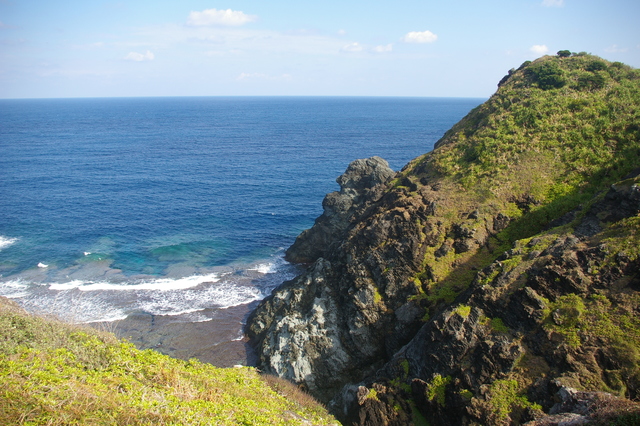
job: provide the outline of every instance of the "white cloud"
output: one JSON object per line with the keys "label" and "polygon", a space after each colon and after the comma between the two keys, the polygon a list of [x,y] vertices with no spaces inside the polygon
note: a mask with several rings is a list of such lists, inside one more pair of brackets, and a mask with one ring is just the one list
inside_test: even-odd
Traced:
{"label": "white cloud", "polygon": [[357,42],[353,42],[355,43],[351,43],[342,47],[342,51],[349,52],[360,52],[363,50],[363,46],[359,43]]}
{"label": "white cloud", "polygon": [[[335,35],[291,33],[242,27],[199,26],[195,27],[182,24],[167,24],[140,29],[137,33],[138,37],[143,37],[144,44],[136,45],[128,44],[125,51],[143,52],[147,49],[161,49],[168,54],[171,49],[182,49],[183,52],[191,54],[199,51],[201,55],[216,56],[229,54],[238,55],[252,55],[256,54],[261,57],[267,53],[272,54],[279,54],[312,55],[318,57],[326,57],[346,53],[341,49],[350,42]],[[366,47],[360,46],[364,52]],[[152,40],[152,44],[146,40]]]}
{"label": "white cloud", "polygon": [[136,52],[131,52],[124,57],[125,60],[135,61],[137,62],[154,60],[154,55],[151,51],[147,50],[144,54]]}
{"label": "white cloud", "polygon": [[545,7],[562,7],[564,4],[564,0],[543,0],[541,4]]}
{"label": "white cloud", "polygon": [[380,45],[373,48],[373,52],[378,53],[385,53],[390,52],[393,50],[393,46],[392,44],[389,44],[385,45]]}
{"label": "white cloud", "polygon": [[338,30],[337,34],[340,36],[343,36],[347,34],[346,30],[342,29]]}
{"label": "white cloud", "polygon": [[407,33],[401,40],[407,43],[431,43],[437,40],[438,36],[430,31],[426,31],[420,32],[415,31]]}
{"label": "white cloud", "polygon": [[238,26],[258,20],[256,15],[248,15],[241,11],[235,11],[230,9],[224,10],[219,10],[215,9],[207,9],[200,12],[196,11],[190,12],[187,22],[187,25],[192,26],[209,26],[213,25],[232,26]]}
{"label": "white cloud", "polygon": [[533,53],[541,56],[547,54],[549,50],[547,46],[545,45],[533,45],[529,50]]}

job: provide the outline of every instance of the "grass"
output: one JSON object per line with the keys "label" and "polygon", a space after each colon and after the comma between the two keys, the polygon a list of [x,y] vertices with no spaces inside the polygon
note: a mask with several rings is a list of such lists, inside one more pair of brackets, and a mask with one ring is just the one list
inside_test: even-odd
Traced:
{"label": "grass", "polygon": [[[433,151],[414,160],[397,176],[396,183],[423,182],[438,186],[446,196],[437,200],[438,218],[427,218],[436,235],[424,249],[423,268],[416,273],[424,292],[416,297],[428,300],[431,313],[442,303],[449,304],[470,285],[479,270],[490,264],[518,241],[530,238],[542,232],[550,222],[581,206],[587,205],[594,196],[620,180],[640,163],[640,70],[583,53],[567,56],[547,56],[525,64],[505,77],[496,93],[486,102],[473,110],[443,136]],[[508,225],[482,243],[473,242],[469,251],[461,252],[450,248],[445,254],[438,251],[441,246],[455,244],[450,231],[456,226],[468,228],[480,234],[491,228],[498,214],[508,218]],[[505,275],[522,263],[524,257],[509,259],[482,282],[489,285],[496,277]],[[638,255],[636,231],[635,237],[624,242],[632,260]],[[405,192],[406,197],[413,197],[421,191]],[[469,218],[469,212],[478,211],[475,219]],[[620,232],[627,232],[630,227],[624,223]],[[532,250],[523,250],[523,257]]]}
{"label": "grass", "polygon": [[529,408],[541,410],[540,406],[529,401],[526,396],[521,394],[520,386],[517,380],[505,380],[497,380],[492,383],[489,388],[487,401],[492,415],[494,424],[501,424],[507,420],[511,416],[514,411],[522,410]]}
{"label": "grass", "polygon": [[52,320],[28,315],[3,299],[0,303],[0,424],[33,425],[250,425],[338,424],[318,403],[289,384],[263,377],[253,368],[222,369],[195,360],[185,361],[174,359],[151,350],[140,351],[129,343],[117,340],[113,335]]}
{"label": "grass", "polygon": [[431,401],[435,400],[440,406],[445,406],[445,393],[447,385],[451,382],[452,378],[451,376],[444,377],[439,374],[434,374],[432,381],[428,385],[426,393],[427,400]]}
{"label": "grass", "polygon": [[584,375],[582,384],[585,389],[598,389],[622,396],[626,396],[627,389],[624,383],[640,379],[640,321],[634,310],[640,302],[640,295],[616,295],[617,303],[613,303],[608,297],[602,294],[592,294],[584,298],[574,294],[569,294],[560,297],[548,307],[544,327],[548,330],[557,332],[563,337],[564,343],[575,350],[579,350],[585,342],[599,342],[601,346],[609,348],[621,364],[617,370],[609,370],[607,383],[603,382],[601,378]]}

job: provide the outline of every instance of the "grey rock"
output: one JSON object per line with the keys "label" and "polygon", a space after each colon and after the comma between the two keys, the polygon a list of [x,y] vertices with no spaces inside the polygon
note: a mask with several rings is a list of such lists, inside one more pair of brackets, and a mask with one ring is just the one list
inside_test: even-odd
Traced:
{"label": "grey rock", "polygon": [[302,232],[291,247],[286,252],[285,258],[292,263],[311,263],[321,257],[327,257],[335,247],[336,242],[340,241],[349,227],[369,205],[379,199],[386,184],[394,177],[395,173],[384,159],[375,156],[367,159],[358,159],[349,164],[344,174],[338,177],[336,181],[340,186],[340,191],[328,193],[323,201],[323,214],[317,218],[313,227]]}

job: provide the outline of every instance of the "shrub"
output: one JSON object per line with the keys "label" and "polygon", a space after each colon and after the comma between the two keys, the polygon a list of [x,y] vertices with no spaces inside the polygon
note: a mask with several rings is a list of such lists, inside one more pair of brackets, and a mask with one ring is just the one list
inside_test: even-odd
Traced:
{"label": "shrub", "polygon": [[541,89],[546,90],[563,87],[567,82],[564,71],[556,62],[548,61],[535,63],[527,67],[525,71],[532,81],[538,85]]}

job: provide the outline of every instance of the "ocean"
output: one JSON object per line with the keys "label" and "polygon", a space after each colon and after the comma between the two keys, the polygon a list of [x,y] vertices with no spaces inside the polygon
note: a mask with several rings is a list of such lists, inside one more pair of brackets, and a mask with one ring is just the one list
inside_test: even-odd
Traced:
{"label": "ocean", "polygon": [[[326,193],[340,189],[335,181],[351,161],[376,155],[386,159],[394,170],[433,148],[434,143],[454,124],[485,99],[433,98],[247,97],[196,97],[188,98],[132,98],[0,100],[0,294],[18,302],[28,310],[83,323],[106,323],[142,315],[180,318],[180,322],[216,329],[218,320],[236,307],[248,306],[265,297],[276,286],[299,273],[299,268],[284,261],[284,251],[322,212],[321,202]],[[242,326],[237,320],[230,325],[223,340],[242,340]]]}

